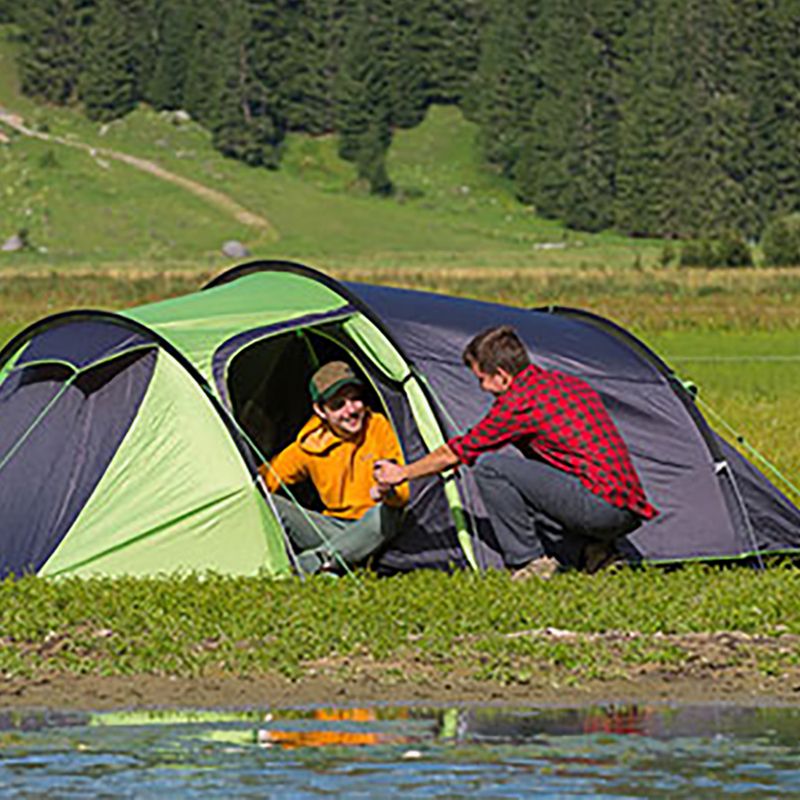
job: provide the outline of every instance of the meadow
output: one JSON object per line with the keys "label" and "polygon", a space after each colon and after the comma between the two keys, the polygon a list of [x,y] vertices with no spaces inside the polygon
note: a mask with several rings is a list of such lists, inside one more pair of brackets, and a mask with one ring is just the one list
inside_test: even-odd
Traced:
{"label": "meadow", "polygon": [[[800,471],[800,271],[757,268],[737,270],[680,269],[675,243],[576,233],[518,203],[504,177],[478,166],[474,128],[455,108],[432,108],[422,126],[395,135],[388,165],[399,191],[390,201],[371,198],[336,154],[335,138],[289,136],[280,171],[255,170],[219,156],[200,127],[145,107],[107,126],[88,122],[77,110],[37,106],[19,93],[14,70],[14,31],[0,25],[0,108],[22,116],[28,128],[57,140],[34,139],[0,123],[8,142],[0,145],[0,241],[24,227],[31,245],[21,253],[0,253],[0,343],[45,315],[76,308],[120,309],[192,291],[230,264],[219,248],[229,238],[244,242],[254,258],[296,259],[343,279],[385,283],[531,307],[561,305],[585,308],[609,317],[639,336],[699,391],[699,401],[715,427],[749,453],[753,446],[797,487]],[[551,683],[555,688],[639,677],[648,670],[707,679],[726,670],[744,675],[746,692],[772,677],[789,691],[800,684],[800,598],[795,567],[776,564],[764,572],[694,565],[680,570],[639,569],[597,575],[557,574],[550,583],[512,583],[506,574],[414,574],[381,581],[366,573],[338,581],[228,577],[44,581],[34,577],[0,582],[0,702],[15,702],[17,681],[29,687],[60,676],[179,676],[196,679],[273,674],[298,685],[322,674],[343,685],[364,679],[390,693],[393,685],[429,681],[429,698],[460,681],[503,687]],[[227,207],[117,159],[113,151],[149,161],[177,178],[192,179],[267,221],[245,225]],[[800,493],[781,485],[797,503]]]}

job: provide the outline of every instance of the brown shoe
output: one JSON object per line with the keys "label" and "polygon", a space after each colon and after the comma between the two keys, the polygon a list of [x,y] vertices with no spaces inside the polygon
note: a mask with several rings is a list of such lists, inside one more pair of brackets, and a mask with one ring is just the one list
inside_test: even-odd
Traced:
{"label": "brown shoe", "polygon": [[511,580],[516,581],[523,581],[535,577],[544,580],[550,579],[559,569],[559,562],[554,558],[546,556],[542,556],[529,562],[523,566],[511,572]]}
{"label": "brown shoe", "polygon": [[587,544],[584,550],[584,571],[589,574],[593,574],[599,571],[607,569],[613,565],[622,563],[623,559],[612,544],[601,542],[592,542]]}

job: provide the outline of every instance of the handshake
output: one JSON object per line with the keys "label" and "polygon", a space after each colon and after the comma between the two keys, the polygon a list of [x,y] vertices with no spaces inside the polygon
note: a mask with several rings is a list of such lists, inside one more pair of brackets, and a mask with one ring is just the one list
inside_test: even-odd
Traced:
{"label": "handshake", "polygon": [[396,486],[406,480],[405,472],[404,468],[395,461],[390,459],[380,459],[374,462],[373,469],[373,478],[375,482],[370,489],[370,497],[376,502],[382,502],[394,494]]}

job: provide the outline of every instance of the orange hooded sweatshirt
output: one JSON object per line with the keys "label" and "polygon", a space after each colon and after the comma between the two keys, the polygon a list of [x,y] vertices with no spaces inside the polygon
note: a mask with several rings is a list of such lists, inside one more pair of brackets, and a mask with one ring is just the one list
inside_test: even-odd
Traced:
{"label": "orange hooded sweatshirt", "polygon": [[[391,459],[404,464],[398,440],[390,423],[382,414],[368,411],[361,434],[354,440],[343,439],[316,415],[305,424],[294,441],[274,458],[270,464],[262,465],[259,470],[266,482],[268,490],[275,493],[284,483],[290,486],[308,479],[312,481],[325,508],[323,514],[348,519],[359,519],[376,504],[368,492],[373,484],[373,464],[378,459]],[[409,487],[405,484],[396,488],[395,493],[385,501],[388,506],[404,506],[409,500]]]}

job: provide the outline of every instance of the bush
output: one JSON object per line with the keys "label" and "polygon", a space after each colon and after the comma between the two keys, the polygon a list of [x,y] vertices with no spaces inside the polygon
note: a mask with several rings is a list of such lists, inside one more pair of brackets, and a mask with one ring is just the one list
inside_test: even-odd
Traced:
{"label": "bush", "polygon": [[707,240],[687,242],[681,249],[679,264],[683,267],[712,267],[717,266],[716,262],[716,256],[711,242]]}
{"label": "bush", "polygon": [[795,213],[774,219],[766,226],[762,238],[762,246],[765,264],[772,266],[800,266],[800,213]]}
{"label": "bush", "polygon": [[753,266],[753,260],[752,253],[747,243],[742,236],[734,232],[729,232],[724,234],[717,240],[716,245],[717,266],[734,267],[746,267]]}
{"label": "bush", "polygon": [[697,242],[687,242],[682,248],[679,262],[682,267],[744,267],[753,265],[752,253],[747,243],[738,233],[729,232],[720,235],[716,240],[704,240]]}

